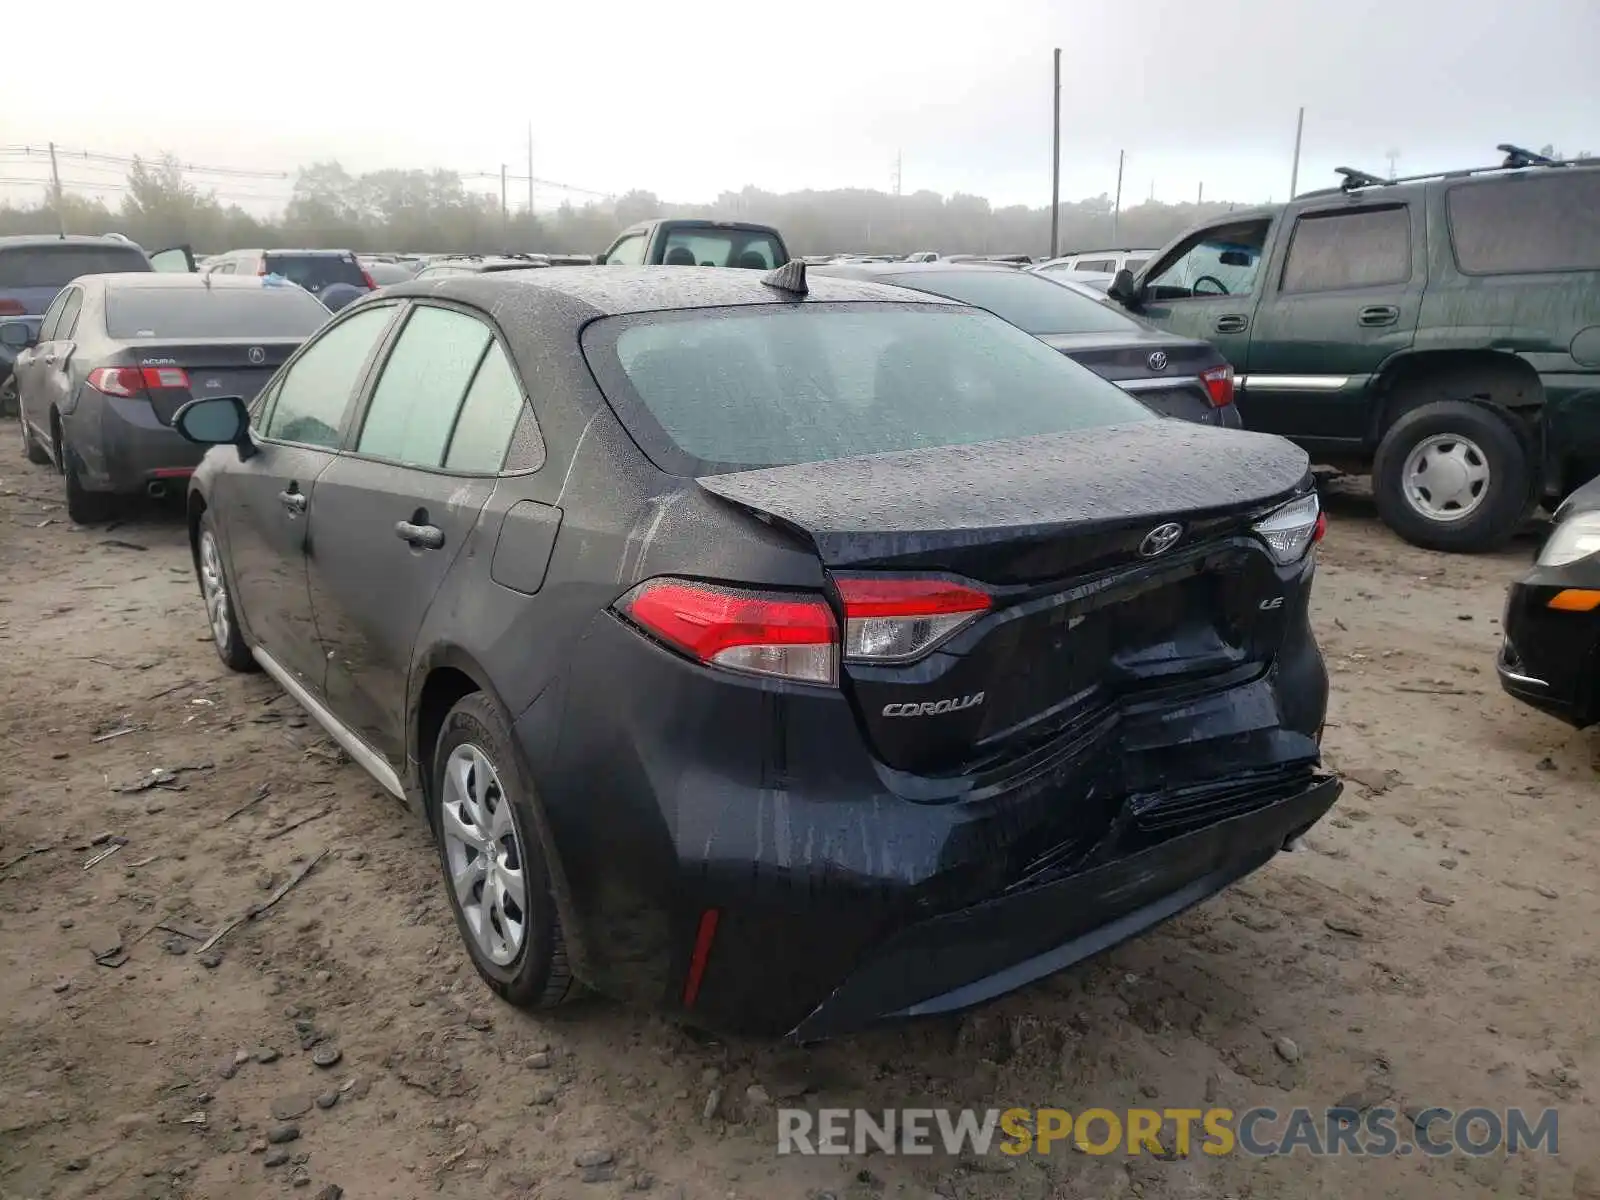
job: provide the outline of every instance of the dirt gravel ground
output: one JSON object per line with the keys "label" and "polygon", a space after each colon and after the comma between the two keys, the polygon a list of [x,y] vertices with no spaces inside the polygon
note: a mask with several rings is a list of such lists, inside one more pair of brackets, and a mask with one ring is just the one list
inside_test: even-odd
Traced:
{"label": "dirt gravel ground", "polygon": [[[1317,587],[1317,625],[1334,677],[1327,758],[1349,778],[1345,798],[1301,850],[1152,934],[978,1012],[802,1050],[705,1037],[599,1000],[535,1018],[494,1002],[459,949],[429,839],[264,678],[229,675],[210,647],[177,513],[145,509],[114,528],[74,529],[63,515],[58,479],[23,462],[9,436],[0,455],[0,1118],[0,1197],[250,1197],[283,1195],[369,1197],[601,1198],[635,1190],[682,1200],[1078,1197],[1596,1197],[1600,1140],[1589,1092],[1600,1071],[1600,903],[1593,880],[1596,741],[1514,704],[1497,690],[1492,665],[1504,587],[1531,547],[1473,560],[1418,552],[1382,529],[1361,497],[1337,499]],[[1561,1108],[1559,1155],[1363,1159],[1095,1156],[1060,1148],[1048,1158],[778,1157],[772,1105],[1172,1107],[1328,1105],[1353,1098],[1364,1104]],[[278,903],[201,954],[202,939],[315,863]]]}

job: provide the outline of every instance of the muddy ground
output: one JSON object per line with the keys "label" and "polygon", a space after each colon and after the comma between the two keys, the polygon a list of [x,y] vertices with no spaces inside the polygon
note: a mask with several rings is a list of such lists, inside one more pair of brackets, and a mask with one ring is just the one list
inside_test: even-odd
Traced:
{"label": "muddy ground", "polygon": [[[229,675],[211,649],[176,513],[147,508],[115,528],[74,529],[64,517],[57,478],[23,463],[9,435],[0,454],[0,1016],[0,1197],[238,1197],[343,1194],[350,1197],[610,1197],[634,1189],[675,1198],[1303,1197],[1597,1196],[1600,1134],[1589,1095],[1600,1074],[1600,902],[1594,882],[1597,743],[1504,698],[1492,670],[1504,584],[1529,557],[1528,541],[1491,558],[1451,558],[1410,549],[1382,528],[1360,497],[1337,500],[1317,588],[1317,625],[1334,677],[1327,757],[1350,778],[1344,799],[1302,849],[1153,934],[976,1013],[802,1051],[709,1039],[599,1000],[535,1019],[493,1001],[460,950],[428,838],[264,678]],[[1363,1103],[1560,1107],[1561,1154],[1369,1160],[1099,1157],[1059,1149],[1049,1159],[778,1158],[771,1101],[811,1106],[1230,1106]],[[276,905],[202,955],[202,939],[317,859],[315,868]],[[266,1134],[292,1122],[299,1136],[268,1147]]]}

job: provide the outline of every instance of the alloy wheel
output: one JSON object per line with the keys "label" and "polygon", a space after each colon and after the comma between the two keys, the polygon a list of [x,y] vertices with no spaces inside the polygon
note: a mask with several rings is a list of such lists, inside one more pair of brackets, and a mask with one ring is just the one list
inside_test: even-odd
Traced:
{"label": "alloy wheel", "polygon": [[203,596],[213,637],[219,650],[226,656],[231,632],[231,616],[220,556],[213,533],[209,530],[203,530],[200,539],[200,574]]}
{"label": "alloy wheel", "polygon": [[1415,511],[1432,521],[1455,522],[1468,517],[1482,505],[1488,495],[1491,476],[1487,455],[1474,441],[1456,434],[1436,434],[1422,440],[1408,453],[1402,469],[1402,483],[1406,500]]}

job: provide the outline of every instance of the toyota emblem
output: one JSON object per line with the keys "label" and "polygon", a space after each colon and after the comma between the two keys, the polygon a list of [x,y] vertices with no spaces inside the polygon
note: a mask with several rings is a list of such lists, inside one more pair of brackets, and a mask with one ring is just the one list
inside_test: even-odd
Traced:
{"label": "toyota emblem", "polygon": [[1168,355],[1163,351],[1158,350],[1149,355],[1147,361],[1149,368],[1153,371],[1164,371],[1168,365]]}
{"label": "toyota emblem", "polygon": [[265,362],[266,354],[264,348],[260,347],[251,347],[247,352],[248,361],[254,365],[259,365]]}
{"label": "toyota emblem", "polygon": [[1182,536],[1182,527],[1176,523],[1170,522],[1158,526],[1147,533],[1137,549],[1141,557],[1155,557],[1165,552],[1174,546]]}

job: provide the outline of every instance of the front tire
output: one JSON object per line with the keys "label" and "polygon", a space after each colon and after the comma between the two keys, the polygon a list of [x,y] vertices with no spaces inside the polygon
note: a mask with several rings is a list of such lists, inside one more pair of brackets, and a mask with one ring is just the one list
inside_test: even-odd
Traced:
{"label": "front tire", "polygon": [[223,663],[235,672],[250,673],[260,669],[243,636],[238,622],[238,609],[228,584],[219,543],[209,513],[201,513],[196,548],[196,571],[215,647]]}
{"label": "front tire", "polygon": [[447,892],[462,938],[478,973],[498,996],[522,1008],[547,1008],[568,1000],[578,991],[568,964],[562,926],[551,891],[549,869],[532,810],[532,788],[515,751],[509,727],[493,702],[481,692],[459,701],[443,721],[433,761],[434,826]]}
{"label": "front tire", "polygon": [[39,444],[28,425],[17,395],[15,379],[10,379],[0,391],[0,410],[6,406],[6,397],[15,406],[22,446],[25,456],[30,463],[37,465],[50,465],[52,461],[47,449]]}
{"label": "front tire", "polygon": [[1405,540],[1423,548],[1449,552],[1481,552],[1496,549],[1515,535],[1523,520],[1531,490],[1533,468],[1525,441],[1510,423],[1514,419],[1484,405],[1462,401],[1439,401],[1418,407],[1400,417],[1386,433],[1375,457],[1372,475],[1376,503],[1381,518]]}

